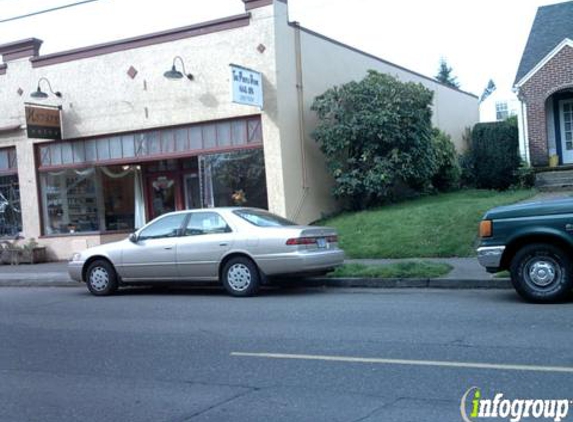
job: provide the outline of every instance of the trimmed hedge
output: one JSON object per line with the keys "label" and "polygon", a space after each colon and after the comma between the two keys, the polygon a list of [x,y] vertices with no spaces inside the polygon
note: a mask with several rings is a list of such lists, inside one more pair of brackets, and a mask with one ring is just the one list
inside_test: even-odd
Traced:
{"label": "trimmed hedge", "polygon": [[518,182],[518,172],[521,162],[519,151],[519,142],[518,127],[512,119],[507,121],[490,123],[480,123],[475,125],[472,131],[472,138],[471,147],[469,152],[475,184],[476,188],[505,190]]}

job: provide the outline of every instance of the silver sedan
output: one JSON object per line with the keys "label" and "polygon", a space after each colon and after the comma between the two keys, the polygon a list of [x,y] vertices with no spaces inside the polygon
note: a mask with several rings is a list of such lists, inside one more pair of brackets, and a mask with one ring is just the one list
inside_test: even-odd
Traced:
{"label": "silver sedan", "polygon": [[168,213],[157,218],[122,241],[101,245],[73,255],[68,267],[71,278],[80,282],[85,282],[91,293],[97,296],[111,295],[122,285],[167,283],[197,281],[220,281],[232,296],[252,296],[271,277],[293,274],[322,275],[343,264],[344,254],[338,246],[337,231],[331,228],[310,226],[301,226],[263,210],[250,208],[216,208]]}

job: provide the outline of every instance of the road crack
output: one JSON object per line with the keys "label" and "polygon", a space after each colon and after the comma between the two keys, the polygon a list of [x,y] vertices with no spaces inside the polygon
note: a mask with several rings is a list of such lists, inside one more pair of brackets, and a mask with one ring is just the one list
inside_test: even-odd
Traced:
{"label": "road crack", "polygon": [[200,416],[217,408],[223,406],[248,395],[259,390],[259,388],[249,388],[248,390],[237,394],[231,397],[214,404],[202,410],[196,412],[190,415],[184,417],[173,422],[188,422],[199,416]]}

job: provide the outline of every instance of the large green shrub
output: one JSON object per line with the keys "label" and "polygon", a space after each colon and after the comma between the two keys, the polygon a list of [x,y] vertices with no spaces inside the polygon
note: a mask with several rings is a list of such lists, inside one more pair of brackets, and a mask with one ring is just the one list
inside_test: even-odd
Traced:
{"label": "large green shrub", "polygon": [[475,179],[475,186],[478,188],[504,190],[515,184],[518,180],[518,171],[521,161],[519,154],[518,126],[513,119],[501,122],[487,123],[480,123],[475,125],[472,131],[472,141],[470,150],[472,171]]}
{"label": "large green shrub", "polygon": [[459,188],[461,175],[461,171],[455,147],[450,136],[438,129],[434,129],[432,137],[436,166],[436,171],[431,180],[434,187],[440,191],[451,191]]}
{"label": "large green shrub", "polygon": [[420,191],[426,188],[436,168],[431,137],[431,105],[434,93],[420,84],[400,82],[394,77],[374,71],[370,71],[363,80],[333,87],[315,99],[312,108],[318,115],[319,123],[313,135],[326,157],[328,169],[335,181],[334,195],[356,209],[363,208],[384,202],[410,190]]}

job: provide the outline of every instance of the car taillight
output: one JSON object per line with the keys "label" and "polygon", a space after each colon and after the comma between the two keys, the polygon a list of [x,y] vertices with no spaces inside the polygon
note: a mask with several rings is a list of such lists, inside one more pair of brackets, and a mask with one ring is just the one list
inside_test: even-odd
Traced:
{"label": "car taillight", "polygon": [[479,233],[480,237],[484,238],[487,237],[491,237],[493,233],[492,226],[492,221],[490,220],[482,220],[480,223],[479,229]]}
{"label": "car taillight", "polygon": [[316,244],[318,240],[314,237],[300,237],[298,238],[291,238],[287,240],[286,245],[291,245],[289,246],[296,245],[307,245]]}
{"label": "car taillight", "polygon": [[323,237],[307,237],[291,238],[287,240],[286,245],[311,245],[316,244],[320,241],[317,239],[323,239],[329,243],[334,243],[338,242],[338,237],[335,235],[331,236]]}

